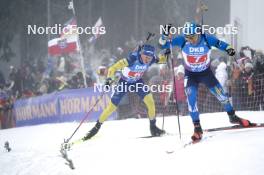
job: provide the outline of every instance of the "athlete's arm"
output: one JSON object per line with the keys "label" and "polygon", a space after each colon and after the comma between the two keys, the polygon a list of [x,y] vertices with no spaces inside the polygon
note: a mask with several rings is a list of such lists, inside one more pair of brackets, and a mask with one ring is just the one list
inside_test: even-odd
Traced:
{"label": "athlete's arm", "polygon": [[108,71],[107,78],[113,78],[115,74],[116,71],[128,66],[128,62],[127,59],[123,58],[125,59],[122,59],[117,62],[111,66],[109,67]]}
{"label": "athlete's arm", "polygon": [[159,38],[159,44],[162,49],[169,49],[171,44],[173,48],[175,46],[176,46],[181,48],[184,44],[185,43],[185,39],[184,36],[180,35],[175,37],[173,37],[171,42],[167,40],[166,40],[164,36],[161,36],[160,40]]}
{"label": "athlete's arm", "polygon": [[212,35],[205,34],[205,36],[209,45],[211,46],[209,47],[213,46],[219,49],[227,52],[228,54],[228,55],[232,56],[235,55],[235,50],[230,46],[232,45],[230,45],[225,42],[220,40],[214,36]]}
{"label": "athlete's arm", "polygon": [[133,65],[137,58],[137,52],[131,52],[128,57],[129,58],[125,58],[120,60],[111,66],[110,67],[108,71],[107,79],[108,78],[113,78],[116,71],[124,68],[125,67]]}
{"label": "athlete's arm", "polygon": [[205,34],[206,39],[208,43],[210,46],[211,47],[213,46],[221,50],[226,51],[226,50],[230,45],[225,42],[220,40],[213,35]]}

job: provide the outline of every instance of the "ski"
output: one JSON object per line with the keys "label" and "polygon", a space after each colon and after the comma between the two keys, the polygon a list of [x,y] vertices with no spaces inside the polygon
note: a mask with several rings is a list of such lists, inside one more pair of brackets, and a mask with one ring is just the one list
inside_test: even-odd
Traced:
{"label": "ski", "polygon": [[202,142],[206,140],[208,140],[208,139],[213,137],[213,135],[208,135],[210,136],[202,136],[204,137],[200,140],[196,140],[194,141],[192,140],[188,142],[183,145],[183,148],[187,148],[185,147],[196,144]]}
{"label": "ski", "polygon": [[170,133],[166,133],[164,134],[163,134],[159,136],[154,136],[150,135],[137,137],[139,139],[150,138],[154,138],[167,136],[171,136],[175,135]]}
{"label": "ski", "polygon": [[82,138],[79,139],[75,140],[76,141],[68,142],[70,143],[64,142],[62,145],[62,149],[67,150],[69,151],[72,147],[74,145],[82,143],[85,141],[87,141]]}
{"label": "ski", "polygon": [[[197,144],[207,140],[213,137],[215,135],[209,135],[207,136],[202,136],[204,137],[200,140],[194,141],[192,140],[187,142],[183,144],[181,148],[178,149],[185,149],[185,148],[195,144]],[[167,150],[166,152],[167,154],[171,154],[175,152],[177,150]]]}
{"label": "ski", "polygon": [[65,164],[69,166],[71,169],[75,169],[72,159],[71,160],[68,156],[68,150],[69,152],[72,148],[72,146],[83,143],[84,142],[88,140],[90,140],[95,138],[97,137],[93,137],[89,139],[84,140],[86,139],[82,138],[75,140],[71,142],[67,142],[65,139],[64,141],[61,145],[60,151],[62,158],[66,160],[66,163]]}
{"label": "ski", "polygon": [[[222,127],[206,129],[202,130],[205,132],[214,132],[218,131],[233,130],[239,129],[256,128],[261,128],[263,127],[264,129],[264,123],[251,123],[251,125],[247,127],[245,127],[241,125],[237,125]],[[196,141],[190,141],[184,144],[182,148],[185,148],[195,144],[200,143],[209,139],[213,137],[215,135],[210,135],[206,136],[202,136],[204,137],[200,140]],[[170,150],[165,152],[168,154],[171,154],[175,152],[175,150]]]}
{"label": "ski", "polygon": [[136,137],[140,139],[143,138],[149,138],[160,137],[162,136],[157,136],[147,135],[149,136],[144,136]]}
{"label": "ski", "polygon": [[78,139],[71,142],[67,142],[65,139],[64,141],[61,145],[62,149],[67,150],[69,150],[67,151],[71,150],[72,146],[83,143],[84,142],[90,140],[94,140],[92,139],[98,138],[98,136],[94,136],[94,137],[88,139],[84,139],[84,137]]}
{"label": "ski", "polygon": [[243,125],[238,125],[228,126],[215,128],[205,129],[202,131],[207,132],[211,132],[220,131],[231,130],[240,129],[253,128],[257,128],[264,127],[264,123],[251,123],[253,124],[247,127],[241,126]]}

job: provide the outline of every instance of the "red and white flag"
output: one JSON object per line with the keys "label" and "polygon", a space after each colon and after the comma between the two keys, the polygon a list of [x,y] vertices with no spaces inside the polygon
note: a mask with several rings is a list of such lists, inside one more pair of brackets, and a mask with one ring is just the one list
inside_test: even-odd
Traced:
{"label": "red and white flag", "polygon": [[49,41],[48,44],[48,52],[50,56],[59,56],[63,54],[66,54],[73,53],[78,51],[78,41],[77,26],[77,22],[75,18],[74,17],[72,18],[64,24],[64,28],[62,29],[61,34],[59,38],[55,38]]}
{"label": "red and white flag", "polygon": [[77,52],[78,48],[77,50],[78,35],[71,35],[64,38],[55,38],[49,41],[48,44],[48,52],[50,56],[59,56],[63,54],[67,54]]}

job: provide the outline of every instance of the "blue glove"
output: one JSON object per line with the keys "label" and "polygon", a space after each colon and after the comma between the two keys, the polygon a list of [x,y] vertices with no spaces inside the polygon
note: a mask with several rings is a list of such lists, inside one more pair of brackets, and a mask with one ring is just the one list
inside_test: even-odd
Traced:
{"label": "blue glove", "polygon": [[166,43],[169,39],[170,30],[172,26],[172,24],[166,24],[168,25],[164,25],[164,28],[168,30],[164,30],[162,33],[162,35],[159,40],[159,44],[162,46],[166,44]]}

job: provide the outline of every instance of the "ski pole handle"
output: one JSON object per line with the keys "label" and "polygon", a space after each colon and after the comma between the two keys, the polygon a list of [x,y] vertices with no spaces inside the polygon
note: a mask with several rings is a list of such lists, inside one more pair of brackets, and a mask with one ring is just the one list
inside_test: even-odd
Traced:
{"label": "ski pole handle", "polygon": [[155,33],[148,32],[148,35],[146,39],[146,42],[149,41],[150,38],[155,36]]}

